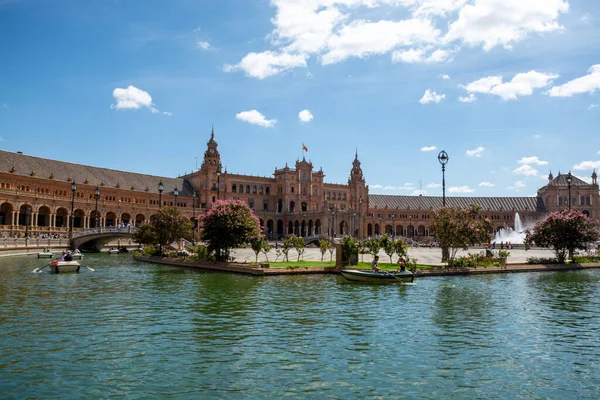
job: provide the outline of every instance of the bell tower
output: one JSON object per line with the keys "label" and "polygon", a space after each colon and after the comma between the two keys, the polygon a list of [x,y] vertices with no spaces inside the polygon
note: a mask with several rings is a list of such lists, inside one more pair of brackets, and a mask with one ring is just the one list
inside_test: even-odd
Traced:
{"label": "bell tower", "polygon": [[351,208],[363,214],[368,208],[368,186],[366,185],[361,166],[361,163],[358,158],[358,154],[356,149],[355,157],[352,166],[348,183],[351,194]]}
{"label": "bell tower", "polygon": [[220,156],[218,149],[218,144],[214,138],[214,125],[212,128],[210,140],[207,143],[207,149],[204,154],[204,158],[202,167],[209,167],[209,169],[220,169],[221,165]]}

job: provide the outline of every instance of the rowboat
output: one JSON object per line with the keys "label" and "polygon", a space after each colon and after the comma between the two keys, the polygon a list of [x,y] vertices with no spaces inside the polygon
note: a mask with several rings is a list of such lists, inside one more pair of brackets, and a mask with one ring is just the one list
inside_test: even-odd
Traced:
{"label": "rowboat", "polygon": [[72,259],[79,259],[79,260],[83,259],[83,254],[79,253],[74,253],[71,255]]}
{"label": "rowboat", "polygon": [[414,275],[411,271],[389,272],[380,271],[378,272],[359,270],[343,270],[339,272],[346,280],[354,282],[381,283],[406,283],[414,281]]}
{"label": "rowboat", "polygon": [[75,261],[54,261],[49,264],[52,273],[78,272],[79,272],[81,266],[80,266],[79,262]]}
{"label": "rowboat", "polygon": [[53,258],[54,254],[51,252],[41,252],[37,253],[38,258]]}
{"label": "rowboat", "polygon": [[117,249],[110,249],[106,252],[109,254],[118,254],[121,252]]}

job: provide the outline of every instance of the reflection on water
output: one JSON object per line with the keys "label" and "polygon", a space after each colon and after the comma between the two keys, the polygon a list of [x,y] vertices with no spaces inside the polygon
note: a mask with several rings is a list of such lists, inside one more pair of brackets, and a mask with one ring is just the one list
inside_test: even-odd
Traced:
{"label": "reflection on water", "polygon": [[86,255],[85,262],[97,270],[58,275],[30,273],[44,261],[24,257],[0,259],[3,274],[0,283],[0,385],[3,398],[104,398],[117,395],[126,398],[340,398],[554,398],[595,399],[600,396],[600,325],[598,316],[600,271],[589,271],[420,279],[413,285],[378,285],[340,284],[334,276],[247,277],[136,263],[127,255],[112,256]]}

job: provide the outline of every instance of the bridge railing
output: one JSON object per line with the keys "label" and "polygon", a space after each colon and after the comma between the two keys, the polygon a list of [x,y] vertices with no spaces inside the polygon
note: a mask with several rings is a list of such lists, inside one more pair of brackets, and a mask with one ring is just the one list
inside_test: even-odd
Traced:
{"label": "bridge railing", "polygon": [[131,226],[127,227],[109,226],[111,227],[103,227],[80,229],[73,232],[73,237],[78,237],[92,234],[103,233],[135,233],[139,228]]}

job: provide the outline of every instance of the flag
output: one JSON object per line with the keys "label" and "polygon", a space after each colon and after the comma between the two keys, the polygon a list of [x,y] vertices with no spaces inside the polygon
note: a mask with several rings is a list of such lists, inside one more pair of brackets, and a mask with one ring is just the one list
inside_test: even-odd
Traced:
{"label": "flag", "polygon": [[303,144],[302,145],[302,150],[308,152],[308,148]]}

